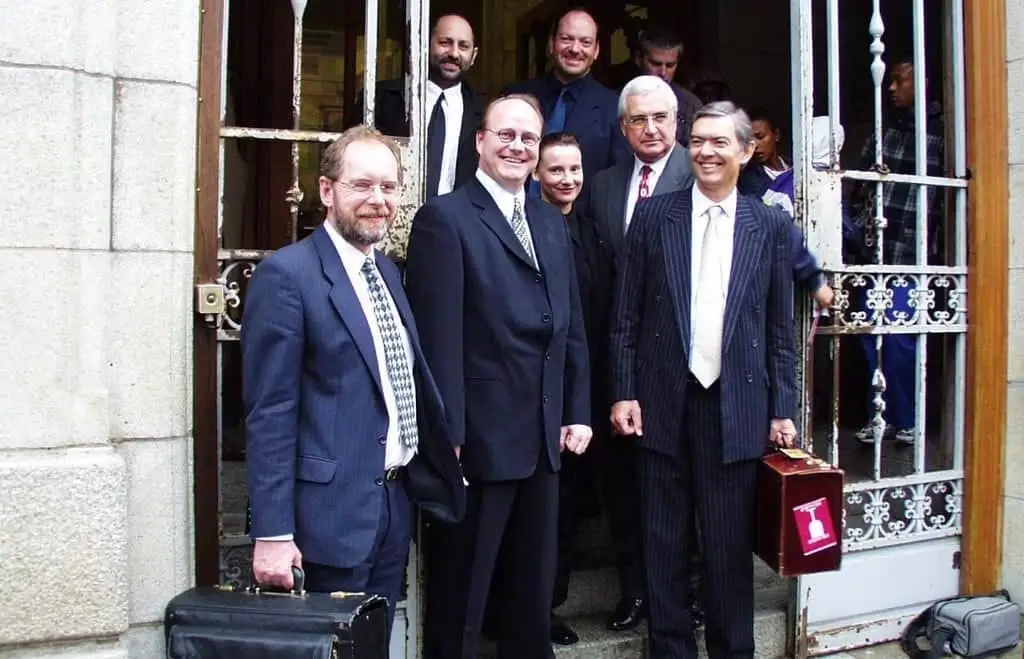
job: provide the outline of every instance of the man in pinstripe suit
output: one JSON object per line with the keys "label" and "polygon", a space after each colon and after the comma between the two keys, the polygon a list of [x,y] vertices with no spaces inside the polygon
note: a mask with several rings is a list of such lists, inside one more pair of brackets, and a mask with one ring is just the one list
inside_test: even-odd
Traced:
{"label": "man in pinstripe suit", "polygon": [[795,439],[795,346],[788,218],[784,213],[735,192],[740,167],[751,158],[753,147],[749,117],[730,102],[715,102],[695,113],[689,150],[696,182],[680,191],[643,200],[637,207],[621,258],[611,329],[612,423],[619,433],[637,436],[644,551],[649,589],[649,655],[654,659],[697,657],[697,650],[688,608],[689,550],[696,523],[707,549],[704,567],[707,649],[711,658],[753,657],[753,550],[757,465],[769,442],[789,447]]}

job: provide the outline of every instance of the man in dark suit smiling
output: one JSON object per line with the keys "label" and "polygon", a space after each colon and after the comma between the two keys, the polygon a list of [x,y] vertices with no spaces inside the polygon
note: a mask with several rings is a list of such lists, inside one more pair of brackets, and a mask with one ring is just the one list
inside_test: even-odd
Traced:
{"label": "man in dark suit smiling", "polygon": [[537,164],[542,118],[534,98],[512,95],[492,101],[475,136],[481,164],[472,182],[423,206],[413,220],[407,260],[407,290],[428,360],[434,369],[467,480],[467,515],[461,524],[435,526],[429,558],[425,654],[432,659],[476,659],[485,607],[492,581],[501,594],[498,659],[550,659],[553,655],[550,643],[550,610],[555,574],[560,454],[564,449],[582,454],[591,439],[587,348],[571,244],[565,223],[556,207],[525,196],[524,184]]}
{"label": "man in dark suit smiling", "polygon": [[613,399],[612,422],[619,433],[637,436],[643,542],[649,591],[650,657],[657,659],[695,658],[697,653],[688,601],[689,552],[696,522],[707,551],[704,558],[707,651],[711,658],[753,658],[753,545],[757,465],[769,442],[789,447],[795,439],[795,347],[788,217],[781,211],[736,193],[740,167],[751,158],[753,147],[749,117],[729,102],[716,102],[697,111],[691,133],[690,156],[696,182],[679,191],[639,202],[622,252],[611,329]]}

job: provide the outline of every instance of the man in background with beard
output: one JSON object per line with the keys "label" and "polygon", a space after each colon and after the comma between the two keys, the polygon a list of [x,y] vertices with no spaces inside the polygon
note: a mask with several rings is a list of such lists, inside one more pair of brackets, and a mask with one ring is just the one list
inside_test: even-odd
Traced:
{"label": "man in background with beard", "polygon": [[[456,14],[445,14],[438,18],[431,33],[428,57],[429,70],[425,101],[428,110],[426,188],[426,198],[448,193],[472,179],[478,160],[475,143],[475,131],[480,124],[484,103],[483,97],[469,86],[464,77],[475,61],[478,52],[472,27],[466,19]],[[378,82],[375,99],[375,126],[387,135],[409,137],[409,122],[406,114],[404,78]]]}

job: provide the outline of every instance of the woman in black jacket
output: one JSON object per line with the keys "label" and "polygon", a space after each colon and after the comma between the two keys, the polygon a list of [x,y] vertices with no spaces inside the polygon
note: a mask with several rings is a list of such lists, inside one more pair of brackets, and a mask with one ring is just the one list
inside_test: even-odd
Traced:
{"label": "woman in black jacket", "polygon": [[[609,388],[607,382],[608,327],[614,275],[614,253],[597,224],[579,212],[575,205],[583,184],[582,153],[574,135],[562,132],[547,134],[540,142],[538,166],[533,177],[539,182],[542,198],[562,211],[571,239],[590,358],[591,382],[591,423],[596,441],[608,434],[610,402],[607,398]],[[596,501],[596,491],[589,466],[592,457],[586,454],[579,456],[566,452],[562,456],[562,469],[560,476],[559,542],[556,580],[552,603],[553,610],[567,599],[573,547],[579,524],[588,509],[588,502]],[[575,631],[552,613],[551,637],[554,644],[566,645],[575,643],[580,639]]]}

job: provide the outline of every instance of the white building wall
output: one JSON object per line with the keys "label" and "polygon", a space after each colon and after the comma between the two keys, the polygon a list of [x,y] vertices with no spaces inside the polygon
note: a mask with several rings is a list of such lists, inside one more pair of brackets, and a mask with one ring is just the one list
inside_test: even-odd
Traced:
{"label": "white building wall", "polygon": [[161,622],[164,603],[192,581],[191,411],[192,407],[191,285],[194,218],[195,125],[199,11],[197,0],[0,0],[0,243],[0,533],[0,658],[63,656],[103,659],[162,656]]}
{"label": "white building wall", "polygon": [[1020,36],[1024,31],[1024,0],[1006,0],[1007,25],[1007,75],[1009,115],[1008,145],[1009,149],[1009,179],[1010,193],[1009,206],[1010,236],[1008,388],[1003,559],[1003,583],[1017,600],[1024,601],[1024,497],[1024,391],[1024,42]]}

